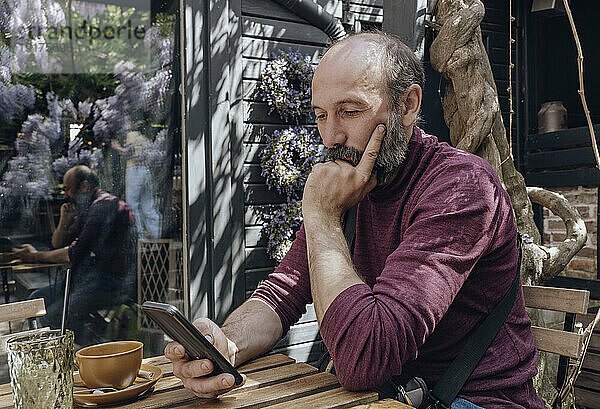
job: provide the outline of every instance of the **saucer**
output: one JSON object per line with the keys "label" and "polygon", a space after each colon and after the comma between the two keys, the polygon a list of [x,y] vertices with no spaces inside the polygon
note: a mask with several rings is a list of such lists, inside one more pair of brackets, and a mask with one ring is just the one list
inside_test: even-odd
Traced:
{"label": "saucer", "polygon": [[111,392],[100,393],[82,392],[78,392],[78,390],[87,390],[86,386],[79,386],[77,381],[73,394],[74,402],[77,406],[88,407],[93,407],[106,406],[133,400],[145,393],[162,377],[162,371],[159,367],[149,364],[142,364],[140,368],[153,373],[154,375],[152,380],[148,380],[143,378],[137,377],[134,384],[122,390]]}

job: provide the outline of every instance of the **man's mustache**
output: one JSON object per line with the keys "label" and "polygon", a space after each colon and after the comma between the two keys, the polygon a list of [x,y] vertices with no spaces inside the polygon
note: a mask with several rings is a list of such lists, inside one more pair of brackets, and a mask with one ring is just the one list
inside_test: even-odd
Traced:
{"label": "man's mustache", "polygon": [[325,155],[325,160],[327,161],[344,160],[350,163],[354,166],[358,165],[362,157],[363,152],[359,151],[358,149],[339,144],[327,149]]}

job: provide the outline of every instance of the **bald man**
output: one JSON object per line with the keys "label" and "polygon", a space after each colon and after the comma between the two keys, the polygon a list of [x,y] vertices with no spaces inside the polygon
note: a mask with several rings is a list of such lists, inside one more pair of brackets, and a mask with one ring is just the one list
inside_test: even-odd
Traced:
{"label": "bald man", "polygon": [[[230,315],[221,328],[203,317],[194,323],[235,366],[270,349],[304,313],[306,304],[313,302],[322,338],[331,355],[339,381],[347,389],[360,390],[380,387],[392,379],[401,383],[414,376],[422,377],[432,387],[477,327],[509,289],[518,272],[517,232],[508,195],[487,162],[476,156],[455,149],[424,133],[415,125],[420,111],[424,74],[420,63],[411,51],[396,38],[380,33],[366,33],[351,36],[333,45],[324,56],[314,74],[312,85],[312,104],[328,161],[314,166],[305,186],[302,204],[304,222],[287,256],[251,298]],[[544,408],[532,386],[537,354],[520,290],[513,308],[489,349],[455,400],[451,408]],[[209,360],[188,361],[180,344],[169,343],[164,354],[173,361],[175,374],[199,397],[214,397],[233,388],[233,376],[226,374],[210,376],[213,366]],[[343,214],[357,204],[357,213],[354,252],[350,252],[343,233]]]}
{"label": "bald man", "polygon": [[[75,342],[82,345],[94,340],[84,339],[81,326],[87,319],[89,313],[99,309],[119,305],[132,297],[135,290],[135,272],[137,237],[133,212],[126,203],[100,189],[98,179],[94,172],[86,166],[78,165],[68,170],[63,177],[63,186],[66,202],[61,207],[59,224],[52,237],[53,251],[38,251],[31,244],[26,244],[14,250],[21,260],[29,262],[50,263],[68,263],[72,269],[72,275],[68,322],[67,327],[75,330]],[[47,312],[40,320],[42,325],[57,329],[61,323],[64,281],[34,291],[29,298],[44,298]]]}

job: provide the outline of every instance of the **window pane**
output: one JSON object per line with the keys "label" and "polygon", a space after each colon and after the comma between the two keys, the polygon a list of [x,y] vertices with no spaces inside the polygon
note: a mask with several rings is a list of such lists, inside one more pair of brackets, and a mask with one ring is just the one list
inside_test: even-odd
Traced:
{"label": "window pane", "polygon": [[[146,355],[161,353],[165,341],[163,335],[139,310],[138,305],[147,300],[172,303],[183,311],[181,136],[179,88],[179,1],[123,0],[95,2],[68,0],[26,0],[5,2],[0,11],[0,196],[0,264],[10,267],[5,274],[16,283],[0,297],[5,303],[43,295],[48,313],[39,320],[45,326],[60,327],[63,284],[66,269],[71,266],[72,276],[68,326],[76,332],[76,344],[81,346],[113,339],[139,339],[146,342]],[[26,244],[32,245],[14,255],[11,250]],[[0,327],[3,334],[8,328]]]}

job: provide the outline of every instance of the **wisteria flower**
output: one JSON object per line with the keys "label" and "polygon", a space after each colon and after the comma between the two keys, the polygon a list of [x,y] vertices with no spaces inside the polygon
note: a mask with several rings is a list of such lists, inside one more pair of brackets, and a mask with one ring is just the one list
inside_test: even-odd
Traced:
{"label": "wisteria flower", "polygon": [[266,177],[266,183],[270,189],[276,189],[279,193],[283,193],[290,197],[298,197],[301,193],[307,178],[314,164],[320,160],[321,152],[318,138],[313,130],[302,127],[291,127],[280,131],[276,130],[269,138],[267,145],[261,153],[262,176]]}
{"label": "wisteria flower", "polygon": [[274,59],[268,63],[261,75],[260,90],[263,98],[270,108],[270,113],[274,110],[284,119],[298,118],[309,113],[311,109],[311,83],[313,72],[313,67],[311,63],[311,58],[293,50],[286,52],[280,50],[278,54],[274,55]]}
{"label": "wisteria flower", "polygon": [[302,222],[301,202],[298,200],[292,200],[281,205],[273,206],[271,210],[263,215],[264,222],[262,230],[262,234],[268,239],[267,252],[272,259],[280,262],[289,250],[293,241],[295,233],[299,228]]}

